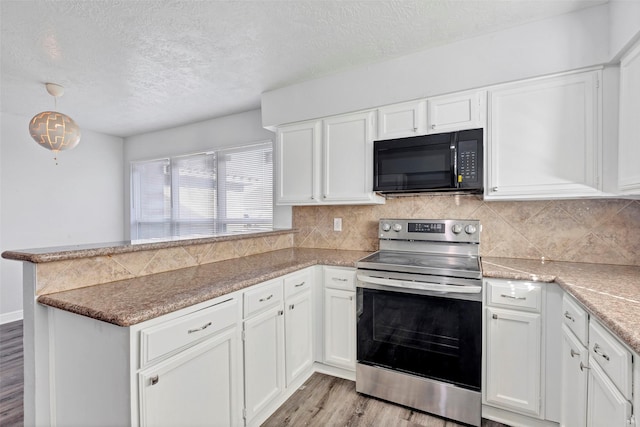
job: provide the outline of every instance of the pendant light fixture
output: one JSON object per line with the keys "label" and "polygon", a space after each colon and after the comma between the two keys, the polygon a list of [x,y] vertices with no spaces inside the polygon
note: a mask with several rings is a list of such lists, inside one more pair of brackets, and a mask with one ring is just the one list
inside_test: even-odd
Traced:
{"label": "pendant light fixture", "polygon": [[[30,135],[39,145],[56,153],[60,151],[72,149],[79,143],[81,135],[80,130],[75,121],[68,116],[62,113],[54,111],[45,111],[35,115],[31,120],[29,126]],[[57,97],[64,95],[64,88],[60,85],[52,83],[46,83],[46,89],[49,94],[54,97],[54,105],[57,110]]]}

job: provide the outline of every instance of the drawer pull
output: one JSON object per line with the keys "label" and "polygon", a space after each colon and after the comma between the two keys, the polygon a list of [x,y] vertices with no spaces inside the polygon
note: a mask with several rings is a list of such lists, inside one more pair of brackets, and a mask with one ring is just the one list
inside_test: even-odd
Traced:
{"label": "drawer pull", "polygon": [[346,282],[349,280],[345,278],[343,278],[333,277],[332,279],[333,281]]}
{"label": "drawer pull", "polygon": [[278,313],[279,316],[281,316],[285,313],[284,312],[283,310],[279,310]]}
{"label": "drawer pull", "polygon": [[571,315],[568,311],[565,311],[564,316],[566,318],[572,321],[573,322],[575,322],[575,318],[572,316]]}
{"label": "drawer pull", "polygon": [[570,354],[572,358],[576,356],[579,356],[580,354],[581,353],[574,351],[572,348],[570,351]]}
{"label": "drawer pull", "polygon": [[156,375],[150,378],[150,385],[156,385],[159,381],[159,377],[160,376]]}
{"label": "drawer pull", "polygon": [[583,371],[586,369],[590,369],[591,368],[583,364],[583,362],[580,362],[580,370]]}
{"label": "drawer pull", "polygon": [[189,329],[188,332],[189,334],[201,331],[207,328],[212,325],[212,322],[208,322],[208,323],[198,328],[194,329]]}
{"label": "drawer pull", "polygon": [[504,298],[508,298],[518,300],[526,300],[526,297],[518,297],[506,294],[501,294],[500,296]]}
{"label": "drawer pull", "polygon": [[305,285],[306,282],[304,281],[300,283],[293,286],[297,288],[302,286]]}
{"label": "drawer pull", "polygon": [[289,307],[290,310],[293,310],[295,307],[294,303],[293,305],[292,303]]}
{"label": "drawer pull", "polygon": [[270,294],[268,297],[262,298],[259,299],[259,302],[264,302],[270,300],[273,296],[273,294]]}
{"label": "drawer pull", "polygon": [[606,360],[609,361],[610,359],[610,357],[605,353],[600,350],[601,347],[596,343],[593,348],[594,353],[595,353],[601,356]]}
{"label": "drawer pull", "polygon": [[494,319],[498,319],[498,315],[496,314],[492,314],[492,318]]}

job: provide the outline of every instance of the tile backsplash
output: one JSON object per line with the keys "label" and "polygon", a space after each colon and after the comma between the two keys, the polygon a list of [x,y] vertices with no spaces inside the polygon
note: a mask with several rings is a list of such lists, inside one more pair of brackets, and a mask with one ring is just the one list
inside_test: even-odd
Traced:
{"label": "tile backsplash", "polygon": [[[539,201],[484,201],[481,197],[464,195],[421,195],[388,199],[384,205],[366,206],[305,206],[293,208],[293,227],[300,231],[294,238],[295,247],[340,249],[373,251],[378,249],[377,226],[380,218],[469,219],[479,219],[483,227],[480,250],[482,256],[534,259],[544,258],[549,260],[614,264],[640,265],[640,201],[616,199]],[[333,232],[333,221],[335,217],[342,218],[343,232]]]}

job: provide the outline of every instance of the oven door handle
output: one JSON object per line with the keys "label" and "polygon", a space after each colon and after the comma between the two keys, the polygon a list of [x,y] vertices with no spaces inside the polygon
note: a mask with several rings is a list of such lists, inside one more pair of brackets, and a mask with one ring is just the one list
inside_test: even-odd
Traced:
{"label": "oven door handle", "polygon": [[428,282],[412,281],[403,281],[401,280],[373,277],[361,274],[357,274],[357,279],[362,282],[386,286],[399,287],[413,289],[454,293],[480,293],[483,287],[471,285],[467,286],[455,285],[448,285]]}

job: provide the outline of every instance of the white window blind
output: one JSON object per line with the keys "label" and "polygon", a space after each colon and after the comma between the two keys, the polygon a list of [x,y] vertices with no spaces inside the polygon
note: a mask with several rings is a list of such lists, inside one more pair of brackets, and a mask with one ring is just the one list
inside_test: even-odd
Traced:
{"label": "white window blind", "polygon": [[171,237],[192,237],[247,231],[270,229],[273,223],[273,171],[272,146],[270,142],[224,150],[143,162],[132,162],[131,173],[131,240]]}

